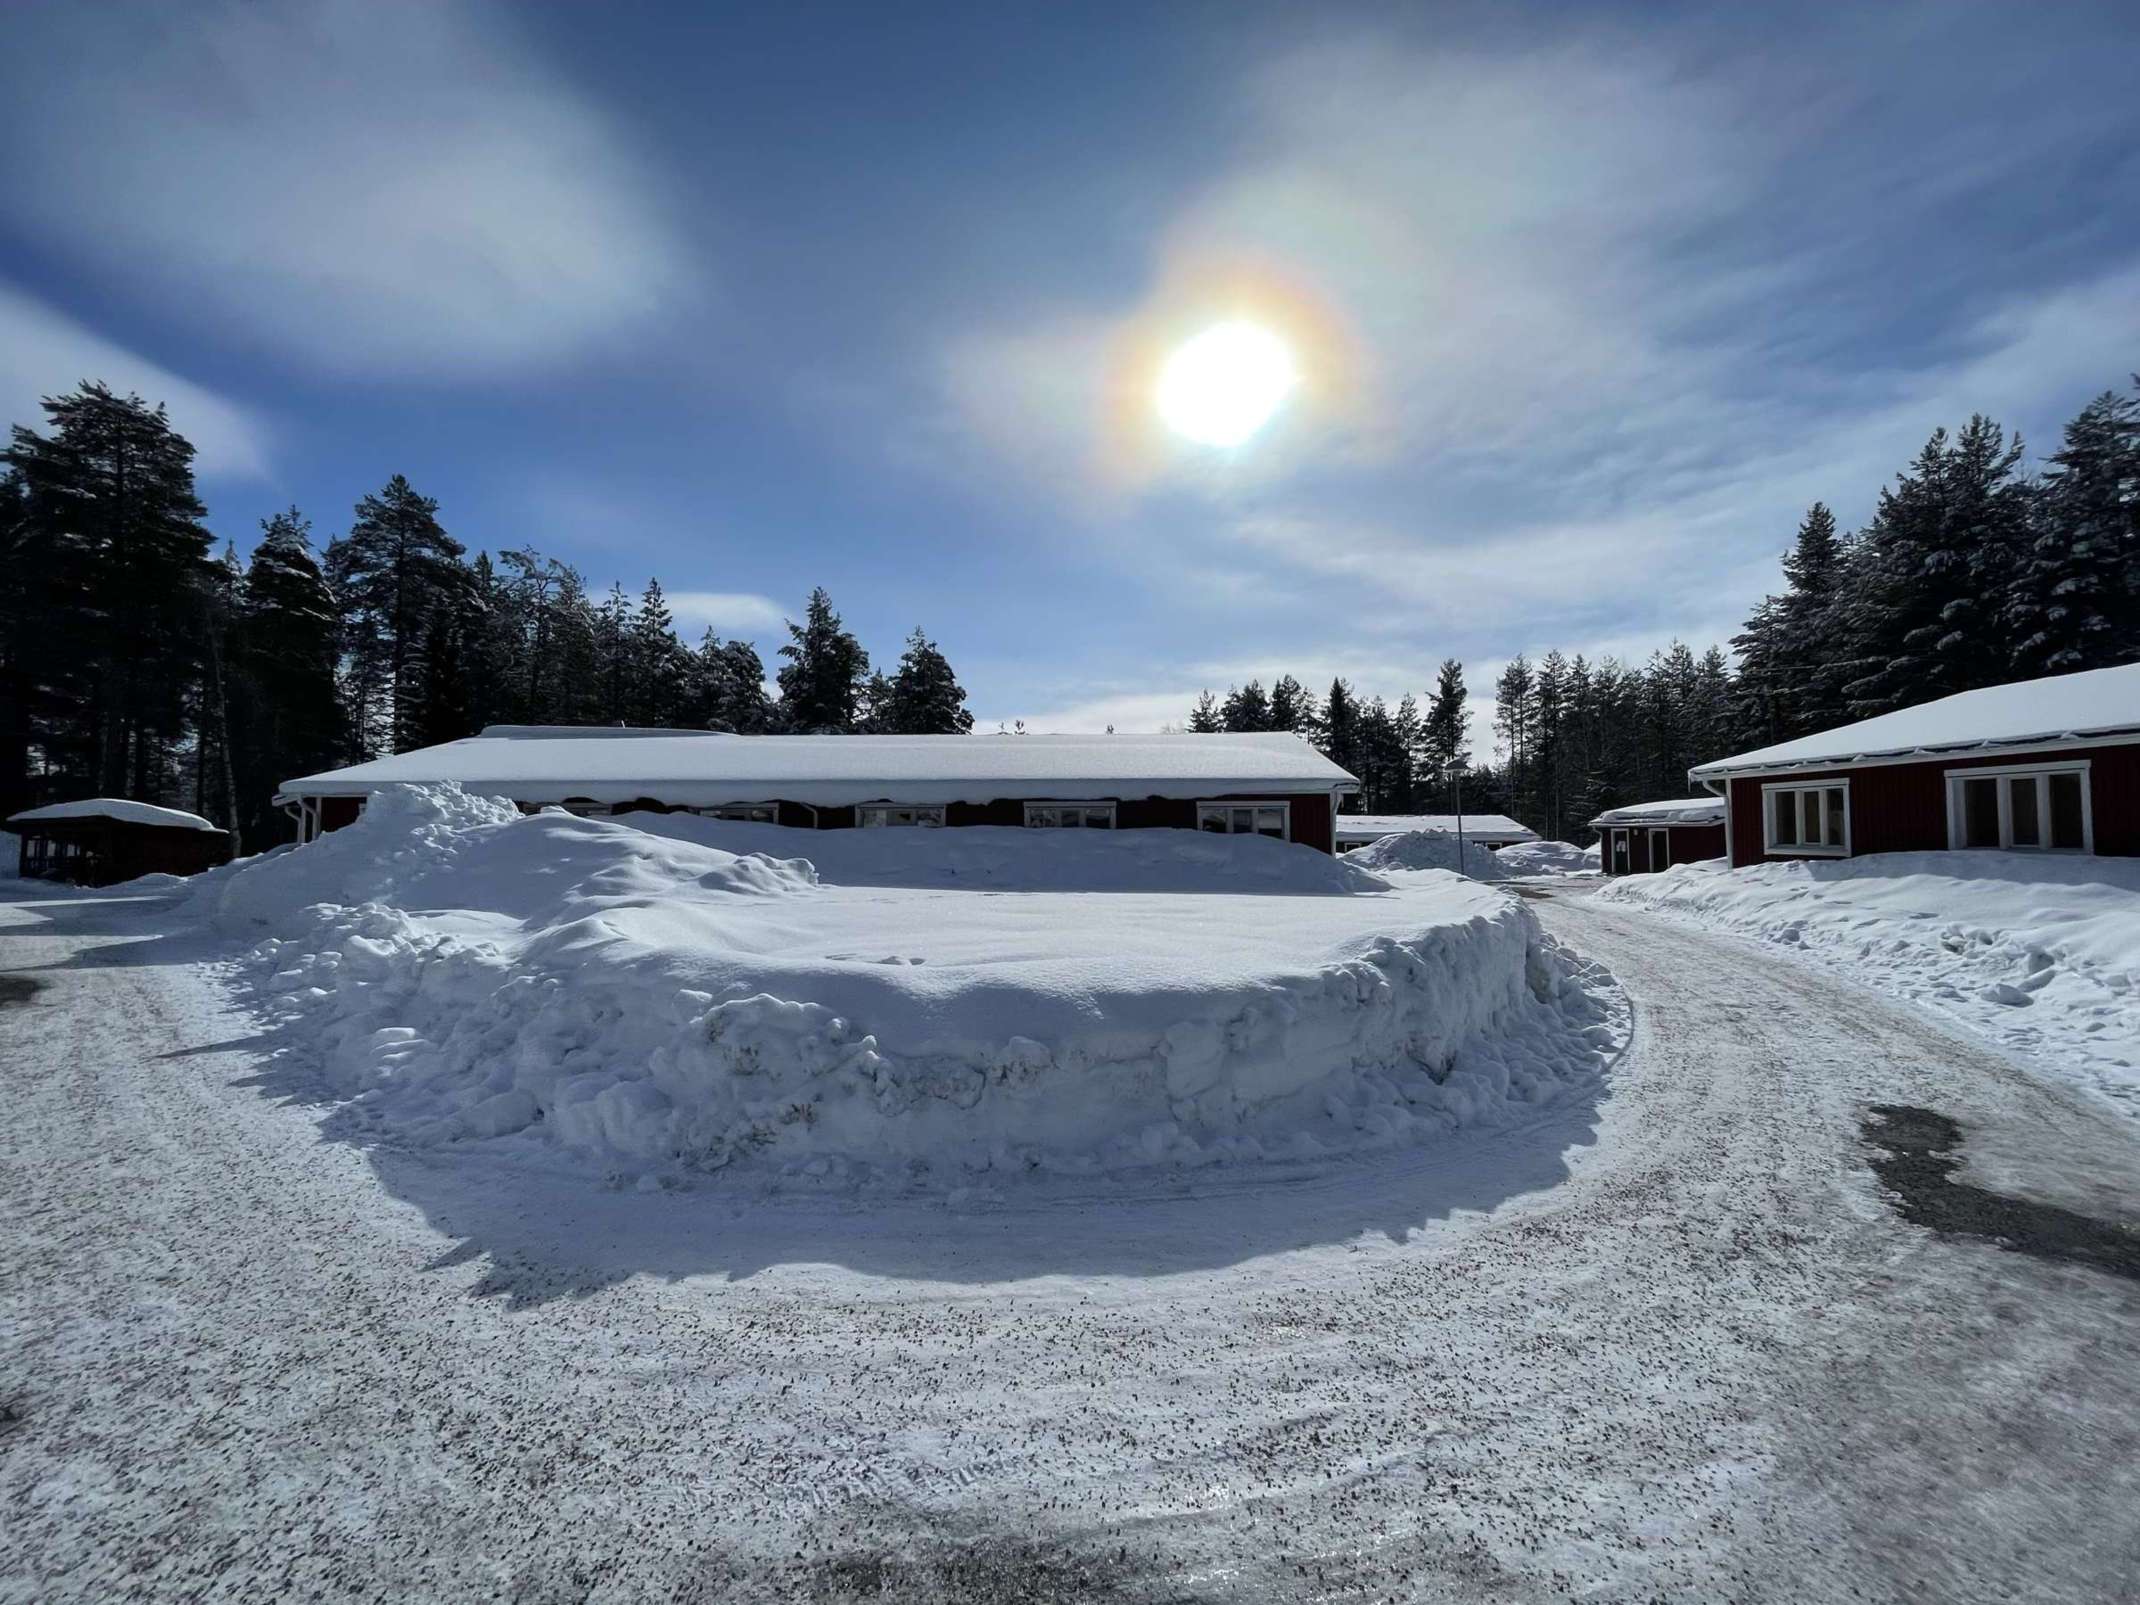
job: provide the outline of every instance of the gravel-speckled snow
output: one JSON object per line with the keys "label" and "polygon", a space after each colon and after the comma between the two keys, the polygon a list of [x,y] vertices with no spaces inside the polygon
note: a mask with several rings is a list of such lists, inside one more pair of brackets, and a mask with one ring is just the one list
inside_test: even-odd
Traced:
{"label": "gravel-speckled snow", "polygon": [[2045,1073],[2086,1088],[2140,1120],[2140,860],[1971,851],[1882,854],[1830,862],[1791,861],[1730,869],[1721,861],[1676,866],[1663,874],[1620,878],[1598,894],[1611,901],[1649,907],[1780,945],[1838,969],[1861,983],[1953,1017],[1994,1039]]}

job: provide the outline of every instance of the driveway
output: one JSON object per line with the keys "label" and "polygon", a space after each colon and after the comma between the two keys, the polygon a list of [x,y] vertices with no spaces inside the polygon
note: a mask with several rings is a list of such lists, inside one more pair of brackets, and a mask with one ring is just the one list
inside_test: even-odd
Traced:
{"label": "driveway", "polygon": [[[1615,968],[1637,1003],[1636,1040],[1604,1087],[1513,1132],[1455,1139],[1375,1162],[1178,1176],[1134,1191],[1006,1190],[946,1202],[603,1192],[527,1170],[322,1141],[316,1111],[277,1101],[255,1037],[157,901],[33,897],[0,890],[0,1245],[0,1598],[1053,1599],[2128,1599],[2140,1591],[2140,1283],[2115,1268],[2121,1228],[2140,1214],[2140,1158],[2126,1132],[1980,1046],[1782,957],[1560,893],[1533,903],[1550,929]],[[2028,1251],[1912,1223],[1871,1165],[1928,1198],[1956,1186],[2015,1204],[1951,1222],[2075,1222],[2095,1261],[2024,1225]],[[1938,1150],[1906,1174],[1873,1135]]]}

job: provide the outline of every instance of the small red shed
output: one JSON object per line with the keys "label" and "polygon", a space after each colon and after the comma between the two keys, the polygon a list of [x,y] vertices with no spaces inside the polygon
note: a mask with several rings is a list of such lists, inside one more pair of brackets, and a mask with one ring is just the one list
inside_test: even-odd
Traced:
{"label": "small red shed", "polygon": [[1709,796],[1645,803],[1609,810],[1593,818],[1592,826],[1600,831],[1600,863],[1605,875],[1658,872],[1672,865],[1721,857],[1727,852],[1724,798]]}
{"label": "small red shed", "polygon": [[1888,852],[1963,849],[2140,856],[2140,663],[1978,689],[1693,768],[1689,779],[1727,792],[1731,862],[1741,867],[1777,858],[1846,857]]}
{"label": "small red shed", "polygon": [[126,799],[92,798],[31,809],[10,817],[6,828],[20,836],[19,873],[25,878],[49,879],[91,886],[111,885],[154,872],[187,875],[230,861],[233,843],[229,834],[198,815]]}

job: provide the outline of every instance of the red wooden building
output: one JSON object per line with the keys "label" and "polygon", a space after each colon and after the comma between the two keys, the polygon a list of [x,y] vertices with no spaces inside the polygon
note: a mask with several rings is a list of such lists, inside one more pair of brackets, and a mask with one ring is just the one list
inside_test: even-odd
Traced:
{"label": "red wooden building", "polygon": [[1693,768],[1689,778],[1727,796],[1731,860],[1738,867],[1779,858],[1847,857],[1873,853],[1974,848],[2126,856],[2140,855],[2140,663],[1979,689]]}
{"label": "red wooden building", "polygon": [[93,798],[31,809],[8,818],[6,828],[20,837],[18,872],[24,878],[48,879],[93,886],[110,885],[158,872],[185,876],[230,861],[232,837],[205,819],[190,813],[126,799]]}
{"label": "red wooden building", "polygon": [[1600,863],[1605,875],[1658,872],[1672,865],[1722,857],[1726,852],[1725,800],[1717,795],[1645,803],[1609,810],[1595,817],[1591,823],[1600,833]]}
{"label": "red wooden building", "polygon": [[771,736],[640,729],[493,726],[480,735],[286,782],[275,798],[297,820],[301,841],[350,822],[373,791],[393,783],[454,781],[470,792],[507,798],[528,811],[555,805],[586,816],[673,810],[810,829],[987,825],[1053,829],[1177,828],[1271,836],[1332,853],[1337,802],[1359,788],[1353,777],[1292,734]]}

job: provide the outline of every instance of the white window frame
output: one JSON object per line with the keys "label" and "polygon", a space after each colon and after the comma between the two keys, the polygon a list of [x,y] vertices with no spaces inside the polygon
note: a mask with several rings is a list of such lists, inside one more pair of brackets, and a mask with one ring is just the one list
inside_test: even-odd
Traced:
{"label": "white window frame", "polygon": [[1206,816],[1215,812],[1226,812],[1228,822],[1226,834],[1263,834],[1260,830],[1252,829],[1245,833],[1232,829],[1232,810],[1245,809],[1252,811],[1263,809],[1277,809],[1282,815],[1283,834],[1279,839],[1289,842],[1293,840],[1291,825],[1291,810],[1289,802],[1276,800],[1242,801],[1200,800],[1197,804],[1196,828],[1201,832],[1206,830]]}
{"label": "white window frame", "polygon": [[1067,829],[1055,819],[1037,820],[1036,814],[1076,808],[1088,815],[1096,812],[1105,814],[1105,825],[1094,826],[1089,817],[1081,821],[1082,828],[1116,829],[1117,825],[1117,804],[1109,800],[1028,800],[1023,803],[1023,824],[1029,828]]}
{"label": "white window frame", "polygon": [[[1817,781],[1769,783],[1762,786],[1763,840],[1766,855],[1784,857],[1850,857],[1853,851],[1854,819],[1850,782],[1845,778]],[[1802,839],[1805,835],[1804,794],[1821,795],[1820,813],[1824,838],[1826,833],[1826,792],[1840,789],[1843,794],[1843,841],[1839,844],[1825,841],[1810,843]],[[1775,796],[1791,793],[1797,813],[1797,834],[1801,839],[1790,842],[1778,842],[1775,832]]]}
{"label": "white window frame", "polygon": [[[2045,764],[2015,764],[1945,770],[1949,850],[1965,850],[1966,824],[1963,794],[1966,780],[2033,781],[2037,794],[2039,842],[2017,844],[2012,840],[2011,788],[2008,783],[1997,787],[1997,809],[2000,842],[1997,850],[2082,856],[2094,854],[2091,767],[2090,760],[2071,760]],[[2046,846],[2051,830],[2049,778],[2060,773],[2079,776],[2083,843],[2080,848]]]}
{"label": "white window frame", "polygon": [[[736,802],[708,807],[695,808],[690,811],[701,816],[731,822],[779,824],[780,808],[778,802],[761,801],[757,802]],[[768,815],[766,819],[752,819],[751,815],[760,813]]]}
{"label": "white window frame", "polygon": [[[943,828],[946,822],[946,805],[915,805],[891,803],[876,803],[857,806],[857,825],[861,828]],[[914,817],[898,820],[884,817],[893,814],[908,814]]]}

